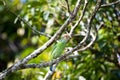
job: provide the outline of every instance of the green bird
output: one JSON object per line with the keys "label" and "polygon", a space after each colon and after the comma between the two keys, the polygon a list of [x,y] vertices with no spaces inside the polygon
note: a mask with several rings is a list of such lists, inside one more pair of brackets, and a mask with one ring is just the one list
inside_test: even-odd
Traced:
{"label": "green bird", "polygon": [[[52,60],[55,59],[60,56],[63,52],[69,39],[70,39],[70,36],[68,34],[64,34],[63,36],[56,44],[53,48],[52,52],[51,53],[50,59]],[[53,69],[52,70],[53,65],[52,64],[50,67],[51,72]]]}

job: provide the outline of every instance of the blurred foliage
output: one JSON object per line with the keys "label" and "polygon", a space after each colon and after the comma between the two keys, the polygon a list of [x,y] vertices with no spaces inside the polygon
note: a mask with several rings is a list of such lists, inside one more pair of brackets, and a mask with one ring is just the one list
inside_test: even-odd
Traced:
{"label": "blurred foliage", "polygon": [[[6,0],[7,2],[7,9],[4,7],[2,1],[0,1],[0,71],[4,70],[5,69],[9,66],[10,66],[10,62],[14,63],[16,61],[22,59],[32,52],[37,48],[43,45],[48,39],[47,37],[40,35],[36,35],[36,33],[29,28],[22,21],[18,21],[14,23],[17,17],[8,11],[6,10],[8,9],[13,12],[19,15],[23,18],[36,29],[39,31],[52,35],[57,31],[67,18],[69,15],[67,11],[67,7],[65,1],[66,0]],[[77,80],[81,78],[82,77],[86,79],[87,80],[119,80],[120,78],[120,63],[119,65],[117,59],[116,55],[116,51],[120,52],[120,4],[116,4],[118,5],[114,5],[107,7],[100,8],[96,15],[92,25],[99,29],[98,33],[98,37],[97,40],[91,48],[85,51],[81,52],[79,52],[80,57],[68,60],[69,61],[62,62],[58,65],[57,70],[53,77],[54,78],[58,77],[57,76],[63,80]],[[49,69],[50,68],[42,68],[40,69],[26,69],[15,72],[6,77],[6,80],[42,80],[45,75]],[[83,19],[79,26],[76,28],[75,33],[78,35],[87,22],[88,19],[91,15],[96,3],[96,0],[89,0],[89,5],[88,5]],[[53,45],[36,58],[31,60],[29,63],[38,63],[42,62],[49,61],[49,55],[51,51]],[[68,46],[74,47],[82,38],[83,37],[73,37],[69,43],[68,42]],[[68,0],[70,5],[71,12],[74,8],[75,4],[77,0]],[[103,0],[102,4],[109,3],[117,0]],[[100,30],[98,25],[102,22],[106,25],[105,26],[101,26]],[[81,4],[81,7],[79,12],[77,16],[81,14],[83,4]],[[69,24],[67,29],[66,27],[66,31],[70,31],[70,26]]]}

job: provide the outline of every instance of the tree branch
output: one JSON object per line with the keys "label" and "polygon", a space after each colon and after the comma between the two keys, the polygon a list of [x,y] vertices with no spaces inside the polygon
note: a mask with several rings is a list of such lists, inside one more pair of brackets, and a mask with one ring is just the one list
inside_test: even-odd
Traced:
{"label": "tree branch", "polygon": [[120,0],[117,0],[117,1],[110,3],[101,5],[101,7],[105,7],[114,5],[120,3]]}
{"label": "tree branch", "polygon": [[77,3],[73,11],[71,16],[73,17],[71,18],[75,18],[80,7],[81,0],[77,0]]}
{"label": "tree branch", "polygon": [[81,15],[75,25],[73,26],[72,27],[69,34],[70,34],[71,37],[73,33],[73,32],[78,25],[81,21],[84,15],[88,2],[89,1],[85,0],[83,9]]}
{"label": "tree branch", "polygon": [[[91,25],[94,18],[97,12],[101,5],[101,0],[98,0],[92,15],[91,16],[89,21],[88,22],[87,29],[87,33],[85,37],[83,39],[78,45],[78,46],[75,47],[75,50],[79,49],[84,42],[86,41],[89,35],[91,29]],[[87,47],[87,45],[85,49],[85,46],[82,50],[81,48],[80,51],[83,50],[85,50]],[[89,45],[93,44],[92,43],[92,41],[88,46],[89,48]],[[96,30],[96,29],[95,28],[95,30]],[[93,37],[93,39],[94,39],[94,38]],[[93,41],[94,43],[94,40]]]}
{"label": "tree branch", "polygon": [[71,13],[70,7],[68,1],[69,0],[65,0],[67,4],[67,8],[70,15]]}
{"label": "tree branch", "polygon": [[[55,64],[57,62],[51,61],[49,62],[45,62],[38,64],[33,64],[35,63],[31,64],[33,63],[29,64],[25,64],[19,68],[21,69],[34,68],[44,68],[50,66],[51,64]],[[60,60],[63,61],[75,58],[80,57],[80,55],[69,55],[71,56],[67,56],[64,60]]]}

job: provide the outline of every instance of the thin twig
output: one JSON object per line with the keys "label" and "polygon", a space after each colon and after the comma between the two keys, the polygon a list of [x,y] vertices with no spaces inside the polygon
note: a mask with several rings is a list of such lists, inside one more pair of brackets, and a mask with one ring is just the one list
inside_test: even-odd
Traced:
{"label": "thin twig", "polygon": [[110,3],[105,4],[101,5],[101,7],[105,7],[114,5],[120,3],[120,0],[117,0],[117,1]]}
{"label": "thin twig", "polygon": [[[86,46],[77,50],[78,51],[83,51],[90,47],[95,41],[97,37],[97,31],[98,30],[94,29],[95,34],[94,35],[91,31],[90,34],[92,38],[92,41]],[[100,26],[101,26],[101,25],[100,24]]]}
{"label": "thin twig", "polygon": [[83,39],[79,44],[80,47],[87,39],[89,35],[91,28],[91,24],[97,12],[101,5],[101,0],[98,0],[94,10],[91,16],[89,21],[88,22],[87,29],[87,33],[85,37]]}
{"label": "thin twig", "polygon": [[27,27],[31,29],[33,31],[39,35],[41,35],[45,36],[49,38],[51,38],[51,36],[45,33],[39,31],[32,27],[29,23],[29,22],[26,21],[26,20],[15,13],[11,11],[10,10],[7,5],[5,0],[3,0],[3,3],[7,11],[8,11],[12,14],[15,15],[18,19],[19,20],[23,22],[23,23],[27,25]]}
{"label": "thin twig", "polygon": [[67,4],[67,8],[70,15],[71,13],[71,12],[68,0],[65,0]]}
{"label": "thin twig", "polygon": [[81,0],[78,0],[76,5],[73,11],[71,16],[73,17],[71,18],[75,18],[80,7]]}
{"label": "thin twig", "polygon": [[85,0],[83,9],[81,13],[81,15],[74,26],[72,26],[72,27],[69,34],[70,34],[71,37],[73,33],[73,32],[78,25],[81,21],[84,15],[88,2],[89,1]]}
{"label": "thin twig", "polygon": [[29,23],[30,22],[28,22],[23,18],[19,16],[17,16],[18,19],[26,24],[31,30],[35,32],[39,35],[41,35],[45,36],[49,38],[51,38],[51,36],[45,33],[39,31],[32,27]]}

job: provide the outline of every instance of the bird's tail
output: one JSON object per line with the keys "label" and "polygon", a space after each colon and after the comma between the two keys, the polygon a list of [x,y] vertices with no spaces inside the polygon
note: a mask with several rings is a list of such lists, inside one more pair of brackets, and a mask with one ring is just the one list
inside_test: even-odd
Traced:
{"label": "bird's tail", "polygon": [[50,66],[50,71],[53,71],[53,65]]}

